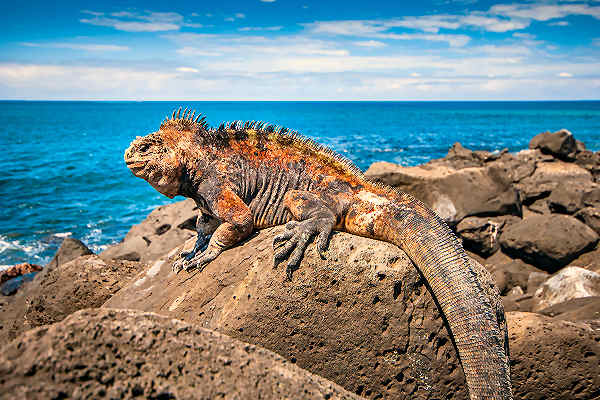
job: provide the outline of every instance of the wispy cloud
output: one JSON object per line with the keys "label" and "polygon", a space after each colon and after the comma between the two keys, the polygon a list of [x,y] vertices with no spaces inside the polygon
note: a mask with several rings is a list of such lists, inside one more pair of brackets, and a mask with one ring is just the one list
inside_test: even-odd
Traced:
{"label": "wispy cloud", "polygon": [[232,16],[224,18],[224,21],[231,22],[233,22],[239,19],[243,19],[247,16],[245,14],[241,13],[237,13]]}
{"label": "wispy cloud", "polygon": [[278,31],[284,28],[282,27],[284,26],[269,26],[265,27],[244,27],[238,28],[238,31],[246,32],[255,31]]}
{"label": "wispy cloud", "polygon": [[600,20],[600,6],[591,6],[587,4],[581,4],[563,3],[557,4],[535,3],[526,3],[524,4],[503,4],[492,6],[489,11],[493,14],[516,18],[521,18],[529,20],[544,21],[565,17],[571,15],[588,15]]}
{"label": "wispy cloud", "polygon": [[108,14],[85,10],[84,13],[93,15],[93,18],[81,18],[80,22],[92,25],[110,27],[120,31],[135,32],[155,32],[179,30],[182,26],[191,27],[201,27],[202,25],[184,21],[184,17],[181,14],[173,12],[149,12],[141,13],[126,11],[115,12]]}
{"label": "wispy cloud", "polygon": [[21,43],[23,46],[32,47],[57,48],[98,52],[126,51],[130,50],[130,48],[126,46],[115,45],[111,44],[87,44],[65,43],[42,43],[25,42]]}
{"label": "wispy cloud", "polygon": [[357,46],[366,47],[385,47],[386,45],[385,43],[378,41],[373,40],[370,40],[366,41],[358,41],[351,43]]}

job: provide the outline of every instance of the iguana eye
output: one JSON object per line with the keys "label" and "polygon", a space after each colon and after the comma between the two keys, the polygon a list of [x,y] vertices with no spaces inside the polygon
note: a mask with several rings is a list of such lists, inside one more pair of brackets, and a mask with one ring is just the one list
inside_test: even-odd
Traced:
{"label": "iguana eye", "polygon": [[142,152],[146,152],[150,147],[150,145],[146,143],[144,144],[142,144],[139,149]]}

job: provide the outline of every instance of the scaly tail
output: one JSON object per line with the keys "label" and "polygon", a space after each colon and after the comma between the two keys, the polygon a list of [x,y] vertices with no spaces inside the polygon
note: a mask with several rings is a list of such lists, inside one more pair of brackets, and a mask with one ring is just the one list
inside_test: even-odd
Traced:
{"label": "scaly tail", "polygon": [[509,367],[507,334],[502,303],[486,290],[481,276],[472,266],[460,243],[445,223],[422,203],[406,193],[387,193],[383,195],[374,194],[379,190],[372,192],[363,191],[357,194],[359,200],[348,209],[344,223],[345,230],[350,233],[378,239],[392,243],[404,250],[417,266],[439,306],[448,324],[463,367],[471,399],[512,399]]}

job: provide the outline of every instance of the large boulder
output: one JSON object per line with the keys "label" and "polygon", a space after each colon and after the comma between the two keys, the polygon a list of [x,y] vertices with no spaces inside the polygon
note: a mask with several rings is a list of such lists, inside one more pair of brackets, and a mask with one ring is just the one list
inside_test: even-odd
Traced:
{"label": "large boulder", "polygon": [[105,259],[117,259],[146,262],[152,262],[171,249],[183,243],[195,235],[195,227],[198,210],[193,200],[187,198],[186,200],[158,207],[151,212],[142,223],[133,226],[121,242],[111,246],[99,255]]}
{"label": "large boulder", "polygon": [[566,301],[578,298],[594,296],[600,296],[600,274],[589,270],[577,267],[566,267],[544,282],[537,290],[534,297],[533,311],[541,310]]}
{"label": "large boulder", "polygon": [[597,399],[600,386],[600,331],[585,323],[560,320],[534,313],[508,312],[507,317],[511,358],[511,375],[515,399],[532,400],[555,399]]}
{"label": "large boulder", "polygon": [[[106,302],[105,307],[138,309],[188,321],[267,348],[297,363],[301,367],[329,379],[358,394],[371,398],[419,399],[426,398],[467,399],[463,373],[450,337],[433,299],[410,260],[402,251],[390,244],[343,233],[334,233],[324,262],[313,246],[309,247],[299,269],[295,272],[291,281],[286,280],[284,266],[273,269],[273,236],[281,231],[281,226],[259,232],[256,236],[242,244],[226,251],[200,272],[174,274],[171,270],[172,258],[165,256],[134,278],[130,284]],[[475,266],[489,286],[489,275]],[[169,253],[175,256],[180,249],[175,249]]]}
{"label": "large boulder", "polygon": [[355,395],[320,377],[303,370],[270,351],[233,339],[222,334],[158,315],[130,310],[113,310],[92,309],[77,312],[59,323],[29,331],[3,348],[0,354],[0,392],[13,398],[46,399],[71,398],[94,398],[201,399],[225,398],[232,399],[280,399],[284,398],[339,399],[359,399]]}
{"label": "large boulder", "polygon": [[511,225],[504,230],[500,238],[500,243],[504,252],[512,257],[521,259],[545,271],[553,272],[566,265],[581,254],[593,248],[599,239],[598,234],[580,221],[570,216],[553,214],[555,215],[537,215],[526,218],[519,222]]}
{"label": "large boulder", "polygon": [[512,186],[512,181],[502,168],[492,165],[484,167],[474,167],[455,169],[442,164],[436,164],[411,167],[403,167],[399,165],[385,162],[378,162],[371,165],[365,174],[368,179],[382,182],[400,189],[413,195],[425,203],[450,224],[454,225],[464,218],[470,216],[487,216],[511,214],[521,215],[521,205],[518,194]]}
{"label": "large boulder", "polygon": [[502,295],[506,295],[511,290],[516,287],[520,287],[523,291],[531,291],[528,286],[529,282],[529,278],[532,273],[542,273],[542,271],[535,267],[525,263],[520,260],[513,260],[508,262],[488,267],[493,279]]}
{"label": "large boulder", "polygon": [[0,345],[11,340],[24,331],[31,328],[60,321],[68,315],[80,309],[100,306],[122,287],[142,268],[143,264],[127,261],[105,261],[95,255],[80,256],[79,258],[53,268],[46,268],[17,293],[13,301],[0,311]]}
{"label": "large boulder", "polygon": [[539,149],[543,152],[565,160],[570,160],[574,158],[577,150],[577,144],[571,132],[565,129],[562,129],[554,133],[548,132],[544,132],[539,134],[532,138],[529,144],[529,149]]}
{"label": "large boulder", "polygon": [[584,187],[593,185],[593,178],[590,172],[576,164],[564,162],[556,160],[552,162],[536,162],[536,166],[535,170],[531,175],[524,178],[516,185],[520,192],[524,203],[528,205],[540,198],[546,197],[550,195],[552,191],[567,182],[571,185],[576,185],[580,187]]}
{"label": "large boulder", "polygon": [[548,200],[549,209],[553,212],[560,213],[573,214],[587,206],[594,206],[599,204],[600,193],[600,189],[596,183],[591,184],[588,182],[583,185],[579,182],[575,181],[576,182],[569,182],[569,184],[560,186],[553,190]]}

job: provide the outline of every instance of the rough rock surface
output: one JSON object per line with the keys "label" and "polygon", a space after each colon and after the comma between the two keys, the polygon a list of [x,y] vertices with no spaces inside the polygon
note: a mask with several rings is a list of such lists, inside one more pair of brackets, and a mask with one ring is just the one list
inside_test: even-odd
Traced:
{"label": "rough rock surface", "polygon": [[0,345],[9,341],[25,330],[42,325],[60,321],[68,315],[80,309],[100,306],[131,279],[144,265],[140,263],[125,261],[104,261],[94,254],[80,257],[54,268],[46,268],[18,292],[14,299],[0,311]]}
{"label": "rough rock surface", "polygon": [[504,252],[513,257],[520,258],[545,271],[553,272],[566,265],[581,254],[593,248],[598,240],[598,234],[580,221],[570,216],[562,215],[537,215],[526,218],[519,222],[511,225],[504,230],[500,238],[500,243]]}
{"label": "rough rock surface", "polygon": [[478,217],[468,217],[464,219],[457,225],[456,230],[458,236],[462,239],[465,249],[469,250],[484,257],[488,257],[498,250],[500,246],[498,239],[504,227],[519,221],[519,217],[508,216],[504,217],[490,217],[486,218]]}
{"label": "rough rock surface", "polygon": [[577,267],[566,267],[544,282],[537,290],[534,297],[533,311],[541,310],[566,301],[578,298],[593,296],[600,296],[600,274],[589,270]]}
{"label": "rough rock surface", "polygon": [[563,159],[569,160],[574,158],[577,148],[577,143],[571,132],[565,129],[562,129],[554,133],[548,132],[544,132],[537,135],[531,140],[529,145],[530,149],[538,148],[543,152],[557,157]]}
{"label": "rough rock surface", "polygon": [[77,312],[59,323],[29,331],[5,347],[0,354],[0,393],[10,393],[11,398],[43,399],[74,398],[90,398],[203,399],[225,398],[230,399],[301,399],[359,399],[354,395],[320,377],[303,370],[270,351],[231,338],[219,333],[153,314],[130,310],[113,310],[91,309]]}
{"label": "rough rock surface", "polygon": [[579,257],[570,262],[568,266],[575,266],[587,269],[595,272],[600,273],[600,248],[596,247],[596,248],[579,256]]}
{"label": "rough rock surface", "polygon": [[517,286],[526,291],[531,291],[528,286],[530,273],[541,273],[542,271],[533,266],[525,263],[520,260],[513,260],[508,262],[497,265],[493,265],[488,268],[498,288],[503,295],[508,293],[512,289]]}
{"label": "rough rock surface", "polygon": [[59,248],[55,254],[50,262],[46,265],[45,269],[52,269],[62,264],[64,264],[75,259],[80,256],[94,254],[84,243],[79,240],[75,238],[68,237],[64,239]]}
{"label": "rough rock surface", "polygon": [[464,377],[447,330],[430,295],[413,265],[403,252],[390,244],[343,233],[334,233],[324,262],[311,245],[291,282],[286,280],[284,267],[273,268],[272,238],[282,229],[278,227],[262,231],[244,244],[226,251],[201,272],[172,274],[170,261],[158,260],[106,303],[105,307],[139,309],[185,320],[270,349],[310,371],[333,381],[353,392],[371,398],[379,397],[401,399],[443,398],[466,399]]}
{"label": "rough rock surface", "polygon": [[536,312],[558,319],[573,321],[595,321],[600,325],[600,296],[592,296],[573,299],[547,308]]}
{"label": "rough rock surface", "polygon": [[549,196],[553,190],[567,182],[573,185],[584,186],[593,184],[593,178],[591,173],[576,164],[554,160],[551,162],[537,162],[533,174],[524,178],[515,185],[519,190],[525,204],[529,204],[540,198]]}
{"label": "rough rock surface", "polygon": [[511,357],[511,376],[513,384],[514,398],[526,400],[561,399],[597,399],[600,394],[600,330],[592,328],[588,323],[578,323],[556,319],[533,313],[509,312],[507,316]]}
{"label": "rough rock surface", "polygon": [[139,224],[133,226],[127,234],[123,241],[106,249],[100,256],[105,259],[117,259],[146,262],[154,261],[174,247],[180,245],[195,235],[195,227],[198,211],[193,200],[187,199],[186,200],[158,207],[151,212],[146,219]]}
{"label": "rough rock surface", "polygon": [[42,268],[42,266],[36,264],[24,263],[14,265],[4,270],[0,271],[0,284],[17,277],[28,273],[40,271]]}
{"label": "rough rock surface", "polygon": [[425,203],[450,224],[454,225],[464,218],[470,216],[487,216],[507,214],[521,215],[521,205],[518,194],[512,186],[512,181],[500,170],[494,166],[464,168],[459,170],[443,165],[426,165],[414,167],[403,167],[396,164],[384,162],[379,162],[371,165],[365,174],[368,179],[382,182],[398,188],[413,195]]}
{"label": "rough rock surface", "polygon": [[600,234],[600,207],[586,207],[581,209],[575,214],[575,218],[580,220],[595,231],[596,233]]}

